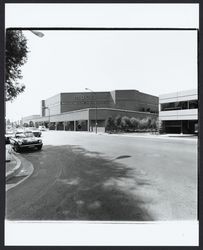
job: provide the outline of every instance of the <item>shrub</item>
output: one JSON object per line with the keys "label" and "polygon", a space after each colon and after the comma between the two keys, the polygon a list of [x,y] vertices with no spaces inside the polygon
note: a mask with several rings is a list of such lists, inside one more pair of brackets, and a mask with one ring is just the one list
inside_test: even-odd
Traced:
{"label": "shrub", "polygon": [[133,117],[131,118],[130,119],[130,126],[132,130],[134,130],[138,129],[139,124],[139,120],[137,118]]}
{"label": "shrub", "polygon": [[157,130],[157,125],[158,125],[157,123],[157,119],[153,118],[151,121],[151,123],[150,128],[154,130]]}
{"label": "shrub", "polygon": [[105,123],[105,131],[108,132],[122,131],[125,132],[130,131],[134,131],[138,129],[140,130],[147,131],[153,131],[158,130],[158,129],[160,126],[158,121],[157,118],[146,117],[142,119],[140,119],[133,117],[130,118],[126,116],[121,117],[119,114],[114,120],[112,117],[110,117],[108,118]]}
{"label": "shrub", "polygon": [[115,126],[114,119],[111,117],[107,118],[107,120],[105,122],[105,131],[108,132],[113,132],[114,131],[116,127]]}
{"label": "shrub", "polygon": [[121,119],[122,119],[120,115],[116,116],[114,123],[115,127],[116,130],[119,131],[121,130]]}
{"label": "shrub", "polygon": [[34,127],[34,122],[33,121],[29,121],[29,127]]}
{"label": "shrub", "polygon": [[148,119],[146,118],[144,118],[140,120],[139,125],[139,129],[143,130],[147,128],[148,126]]}
{"label": "shrub", "polygon": [[146,120],[147,120],[146,123],[147,129],[150,129],[151,127],[152,122],[152,118],[151,117],[147,117]]}
{"label": "shrub", "polygon": [[160,134],[164,133],[163,122],[159,120],[157,120],[156,124],[157,122],[157,129]]}
{"label": "shrub", "polygon": [[129,130],[131,125],[130,120],[130,118],[126,116],[125,116],[121,118],[121,127],[123,131],[128,131]]}

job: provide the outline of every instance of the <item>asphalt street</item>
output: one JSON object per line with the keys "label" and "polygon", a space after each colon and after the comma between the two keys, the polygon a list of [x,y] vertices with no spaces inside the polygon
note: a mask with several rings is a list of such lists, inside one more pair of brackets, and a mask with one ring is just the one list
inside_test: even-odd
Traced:
{"label": "asphalt street", "polygon": [[42,137],[44,145],[42,151],[29,150],[20,154],[22,161],[33,163],[34,170],[32,175],[23,182],[6,192],[6,218],[10,220],[84,220],[127,221],[172,220],[192,220],[197,219],[197,140],[193,139],[144,137],[119,136],[79,132],[51,131],[43,133]]}

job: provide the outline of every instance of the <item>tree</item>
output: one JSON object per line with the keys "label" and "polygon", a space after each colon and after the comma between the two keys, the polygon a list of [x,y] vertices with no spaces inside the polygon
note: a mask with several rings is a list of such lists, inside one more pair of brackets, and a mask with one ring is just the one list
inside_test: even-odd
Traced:
{"label": "tree", "polygon": [[139,124],[139,120],[137,118],[133,117],[131,118],[130,119],[131,129],[134,130],[136,130],[137,129]]}
{"label": "tree", "polygon": [[139,123],[139,129],[146,130],[151,129],[153,125],[152,122],[152,118],[151,117],[148,117],[141,119]]}
{"label": "tree", "polygon": [[6,125],[10,125],[11,123],[9,118],[8,120],[7,118]]}
{"label": "tree", "polygon": [[143,118],[142,120],[141,118],[139,125],[139,129],[143,129],[141,130],[146,129],[147,129],[148,125],[148,119],[147,118]]}
{"label": "tree", "polygon": [[33,121],[29,121],[29,127],[34,127],[34,122]]}
{"label": "tree", "polygon": [[121,130],[121,116],[119,115],[117,116],[116,116],[115,120],[115,124],[116,130],[119,130],[117,131]]}
{"label": "tree", "polygon": [[110,132],[114,131],[115,130],[115,126],[114,119],[112,117],[108,117],[108,118],[105,122],[105,131]]}
{"label": "tree", "polygon": [[121,126],[124,131],[128,131],[130,127],[131,123],[130,122],[130,118],[126,116],[123,116],[121,120]]}
{"label": "tree", "polygon": [[164,133],[164,130],[163,121],[157,119],[157,127],[158,131],[160,134]]}
{"label": "tree", "polygon": [[18,80],[22,79],[22,76],[20,67],[26,63],[27,59],[28,48],[27,47],[27,40],[23,34],[21,30],[14,30],[8,29],[6,33],[6,70],[5,74],[6,74],[5,92],[5,97],[6,101],[11,101],[16,98],[19,94],[23,92],[25,88],[25,85],[21,84]]}
{"label": "tree", "polygon": [[151,128],[152,118],[150,117],[148,117],[146,118],[147,122],[146,120],[147,125],[147,129],[150,129]]}
{"label": "tree", "polygon": [[157,121],[154,117],[151,121],[151,127],[150,125],[151,129],[156,130],[157,130]]}

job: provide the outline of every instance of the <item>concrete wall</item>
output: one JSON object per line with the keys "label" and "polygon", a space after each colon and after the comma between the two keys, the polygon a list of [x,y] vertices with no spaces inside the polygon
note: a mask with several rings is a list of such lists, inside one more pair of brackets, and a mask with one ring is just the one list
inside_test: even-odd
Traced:
{"label": "concrete wall", "polygon": [[193,89],[191,90],[181,91],[165,94],[159,96],[159,104],[166,103],[181,101],[193,100],[197,100],[198,98],[198,96],[197,89]]}
{"label": "concrete wall", "polygon": [[159,115],[159,119],[164,121],[165,120],[197,120],[198,118],[198,110],[196,109],[187,109],[183,110],[179,110],[165,111],[160,111]]}
{"label": "concrete wall", "polygon": [[[44,102],[45,107],[47,107],[50,109],[45,109],[45,113],[44,111],[45,116],[60,114],[61,112],[61,94],[58,94],[45,100],[45,104]],[[49,113],[50,110],[50,115]]]}
{"label": "concrete wall", "polygon": [[33,115],[31,116],[27,116],[22,118],[22,124],[27,123],[29,123],[31,121],[35,121],[35,120],[40,118],[40,115]]}
{"label": "concrete wall", "polygon": [[84,120],[88,120],[89,111],[88,109],[84,109],[84,110],[73,111],[71,112],[65,113],[58,115],[52,116],[50,120],[52,122],[56,122],[69,121]]}

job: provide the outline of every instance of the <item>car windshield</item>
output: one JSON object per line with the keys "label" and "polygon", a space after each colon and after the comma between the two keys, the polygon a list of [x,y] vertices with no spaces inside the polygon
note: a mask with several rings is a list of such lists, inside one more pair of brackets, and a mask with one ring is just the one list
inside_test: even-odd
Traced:
{"label": "car windshield", "polygon": [[17,133],[16,136],[18,138],[33,137],[34,136],[32,132],[26,132],[24,133]]}
{"label": "car windshield", "polygon": [[25,138],[25,134],[23,133],[16,133],[16,138]]}
{"label": "car windshield", "polygon": [[33,137],[34,136],[32,132],[25,132],[24,135],[25,133],[25,137]]}

